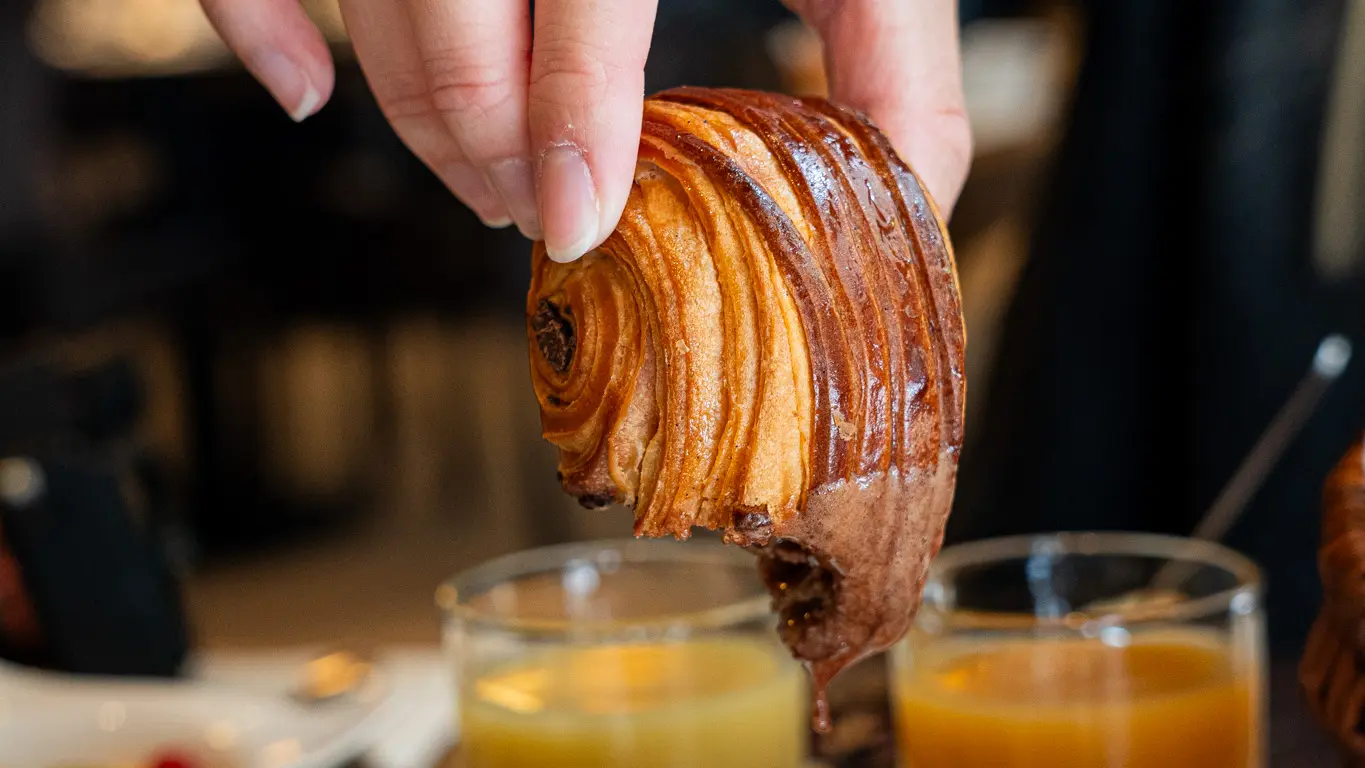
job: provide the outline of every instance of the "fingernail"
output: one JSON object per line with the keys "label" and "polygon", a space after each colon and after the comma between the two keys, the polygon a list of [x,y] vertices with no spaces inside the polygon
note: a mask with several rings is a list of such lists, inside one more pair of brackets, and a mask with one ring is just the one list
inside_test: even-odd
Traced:
{"label": "fingernail", "polygon": [[440,174],[442,180],[452,192],[472,210],[486,226],[497,229],[509,226],[513,221],[504,208],[497,194],[488,184],[485,176],[472,166],[466,163],[457,163],[445,167]]}
{"label": "fingernail", "polygon": [[599,225],[599,205],[592,177],[582,150],[575,146],[566,144],[551,147],[542,154],[540,164],[540,216],[547,253],[552,260],[563,262],[575,260],[584,254],[596,242]]}
{"label": "fingernail", "polygon": [[524,236],[533,240],[539,240],[543,237],[536,197],[534,181],[531,165],[527,160],[516,158],[498,162],[489,167],[488,172],[490,185],[500,196],[508,212]]}
{"label": "fingernail", "polygon": [[254,59],[252,69],[256,75],[295,122],[300,122],[315,113],[320,106],[321,96],[301,67],[284,55],[276,52],[267,52]]}
{"label": "fingernail", "polygon": [[306,87],[303,97],[296,108],[290,113],[290,117],[297,123],[302,121],[316,112],[320,103],[320,95],[310,82]]}

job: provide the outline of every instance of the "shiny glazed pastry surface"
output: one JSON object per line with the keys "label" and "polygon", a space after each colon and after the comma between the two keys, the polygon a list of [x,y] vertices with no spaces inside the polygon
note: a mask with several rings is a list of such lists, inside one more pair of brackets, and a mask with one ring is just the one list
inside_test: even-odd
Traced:
{"label": "shiny glazed pastry surface", "polygon": [[1350,765],[1365,765],[1365,436],[1361,437],[1336,466],[1325,485],[1321,544],[1318,557],[1319,572],[1323,585],[1323,606],[1309,636],[1300,668],[1300,679],[1308,701],[1317,718],[1344,747]]}
{"label": "shiny glazed pastry surface", "polygon": [[619,226],[602,246],[574,264],[553,263],[537,243],[527,307],[532,374],[546,438],[559,448],[562,486],[588,507],[619,503],[634,507],[637,535],[687,537],[694,526],[725,531],[726,541],[753,549],[782,618],[780,632],[796,656],[809,662],[818,691],[843,667],[901,638],[918,606],[927,566],[939,547],[952,499],[963,429],[965,335],[951,245],[935,205],[884,136],[861,116],[828,103],[745,91],[684,88],[647,99],[635,181]]}

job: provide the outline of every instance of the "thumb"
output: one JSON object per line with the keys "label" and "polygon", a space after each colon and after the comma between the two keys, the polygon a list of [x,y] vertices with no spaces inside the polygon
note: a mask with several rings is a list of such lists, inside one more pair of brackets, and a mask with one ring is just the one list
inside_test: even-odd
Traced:
{"label": "thumb", "polygon": [[950,214],[967,176],[972,156],[972,138],[963,95],[956,0],[790,0],[789,4],[823,39],[832,101],[865,112],[886,135],[929,190],[945,218]]}

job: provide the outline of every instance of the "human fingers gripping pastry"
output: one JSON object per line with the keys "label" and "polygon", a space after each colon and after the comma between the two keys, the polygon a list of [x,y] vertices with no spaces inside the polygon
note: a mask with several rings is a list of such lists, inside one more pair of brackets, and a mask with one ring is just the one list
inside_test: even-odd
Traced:
{"label": "human fingers gripping pastry", "polygon": [[635,181],[620,224],[603,245],[573,264],[553,263],[537,243],[527,307],[532,372],[546,438],[559,448],[561,484],[588,507],[619,503],[634,507],[637,535],[687,537],[694,525],[724,531],[726,540],[754,550],[781,617],[780,634],[796,656],[808,662],[818,691],[842,668],[902,637],[917,607],[929,562],[938,550],[952,499],[963,429],[965,335],[952,250],[941,216],[913,173],[878,130],[859,115],[824,102],[747,91],[683,88],[647,99]]}

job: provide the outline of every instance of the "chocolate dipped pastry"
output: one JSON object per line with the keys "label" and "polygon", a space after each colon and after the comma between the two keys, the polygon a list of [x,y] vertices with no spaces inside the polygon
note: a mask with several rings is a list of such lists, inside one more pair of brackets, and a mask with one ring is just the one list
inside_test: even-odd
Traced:
{"label": "chocolate dipped pastry", "polygon": [[687,537],[694,526],[724,531],[725,540],[753,550],[781,617],[781,638],[812,671],[817,693],[845,666],[900,639],[916,612],[930,559],[937,553],[951,504],[963,431],[965,335],[953,255],[943,220],[914,173],[866,118],[821,100],[801,100],[756,92],[682,88],[647,99],[635,181],[619,226],[601,247],[573,264],[552,263],[537,243],[527,307],[532,372],[546,438],[560,449],[560,482],[587,507],[619,503],[634,507],[636,535]]}
{"label": "chocolate dipped pastry", "polygon": [[1324,510],[1318,564],[1324,592],[1324,604],[1311,631],[1300,667],[1300,680],[1314,714],[1342,746],[1348,765],[1365,765],[1365,436],[1350,449],[1329,477],[1324,490]]}

